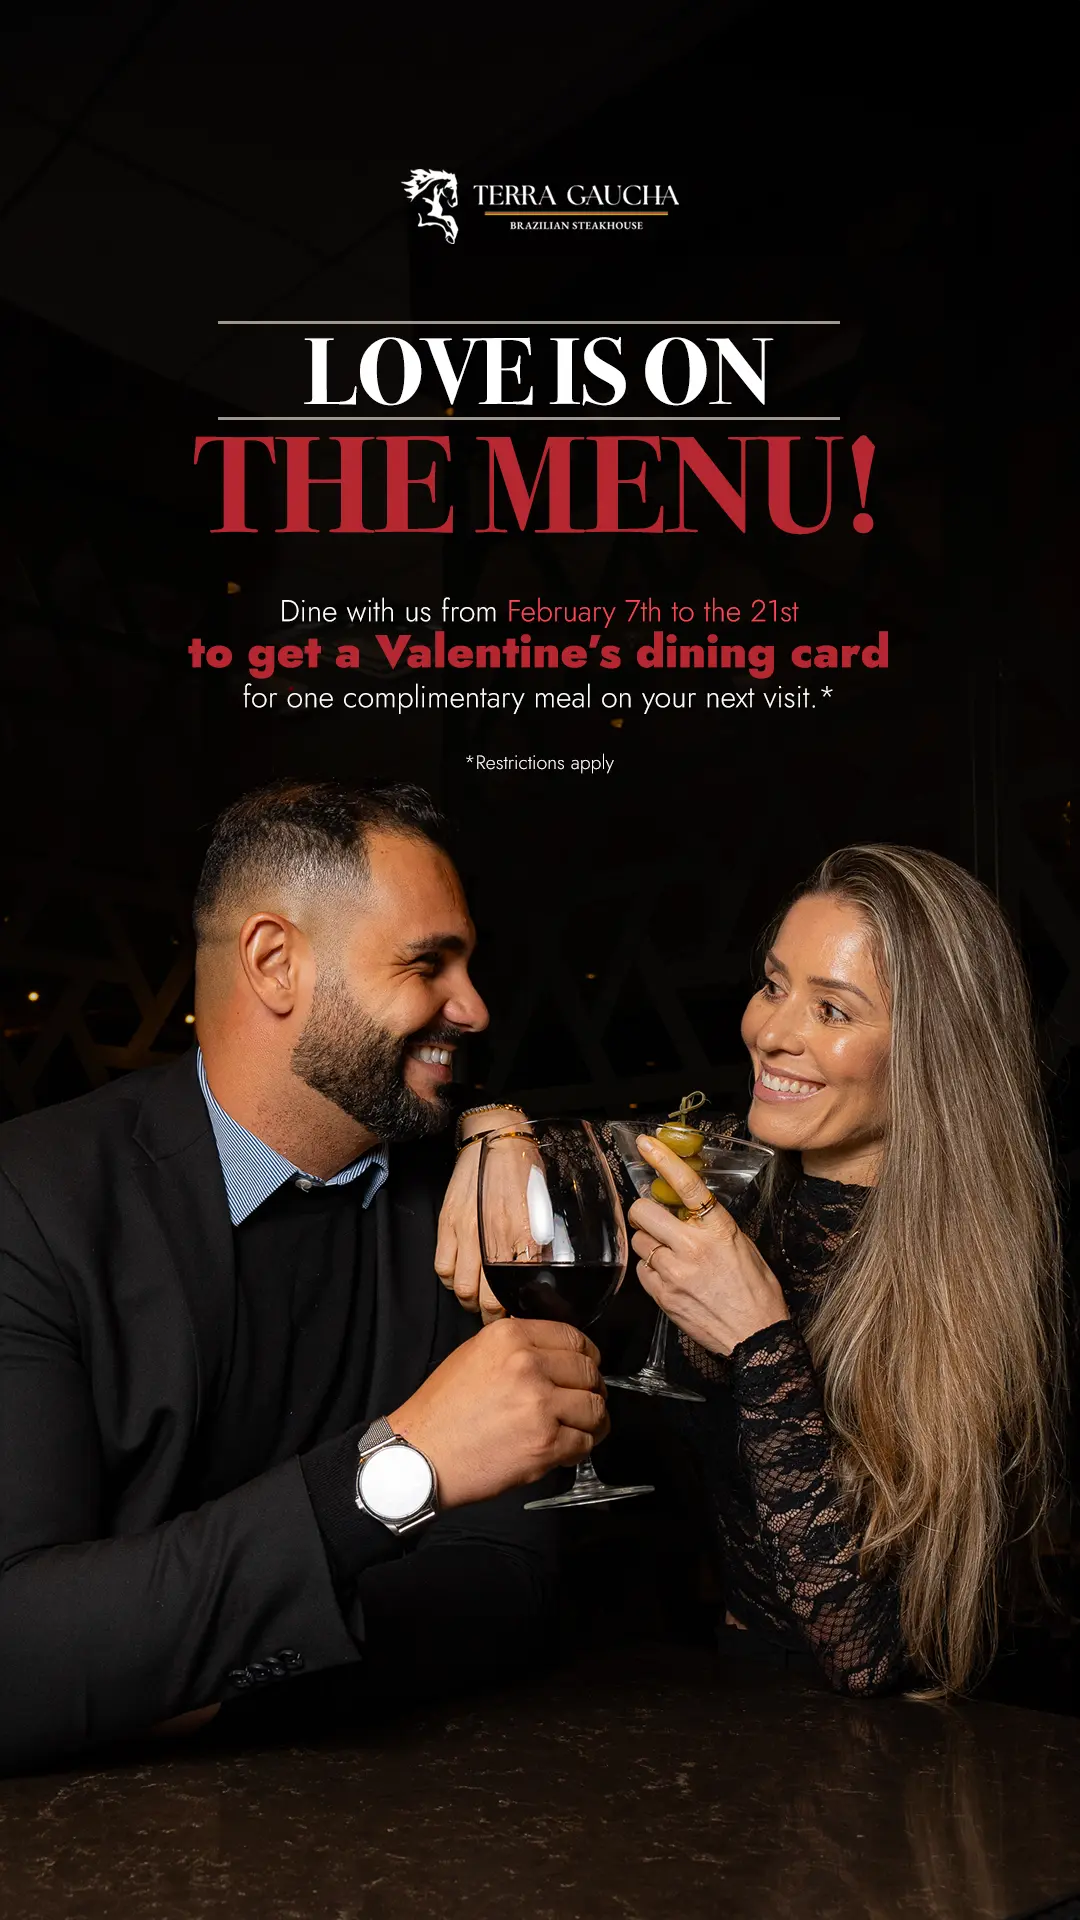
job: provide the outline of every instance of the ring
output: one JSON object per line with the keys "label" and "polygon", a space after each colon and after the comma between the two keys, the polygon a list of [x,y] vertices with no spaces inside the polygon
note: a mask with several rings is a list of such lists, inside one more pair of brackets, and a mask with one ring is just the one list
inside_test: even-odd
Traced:
{"label": "ring", "polygon": [[717,1203],[715,1196],[710,1193],[707,1200],[698,1207],[689,1207],[685,1209],[687,1219],[696,1222],[700,1222],[716,1207]]}
{"label": "ring", "polygon": [[530,1249],[529,1242],[526,1242],[521,1245],[513,1247],[513,1257],[516,1259],[522,1259],[529,1255]]}
{"label": "ring", "polygon": [[642,1269],[651,1269],[653,1256],[657,1248],[654,1247],[642,1264]]}

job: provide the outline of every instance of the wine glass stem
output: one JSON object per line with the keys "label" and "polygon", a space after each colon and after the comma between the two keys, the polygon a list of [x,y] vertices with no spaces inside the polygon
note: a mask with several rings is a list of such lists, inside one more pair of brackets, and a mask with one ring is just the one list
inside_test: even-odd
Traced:
{"label": "wine glass stem", "polygon": [[652,1342],[646,1363],[646,1370],[660,1374],[664,1374],[669,1323],[668,1315],[661,1310],[658,1314]]}
{"label": "wine glass stem", "polygon": [[575,1487],[580,1487],[586,1485],[600,1485],[601,1483],[592,1462],[591,1457],[587,1457],[577,1463],[575,1475]]}

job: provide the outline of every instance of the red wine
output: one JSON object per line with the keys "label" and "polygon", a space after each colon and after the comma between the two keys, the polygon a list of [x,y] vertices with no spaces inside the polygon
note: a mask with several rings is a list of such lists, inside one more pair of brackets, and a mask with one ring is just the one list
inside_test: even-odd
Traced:
{"label": "red wine", "polygon": [[601,1261],[545,1265],[521,1263],[485,1264],[484,1271],[489,1285],[502,1306],[513,1317],[563,1321],[583,1329],[592,1323],[617,1287],[623,1270],[619,1265]]}

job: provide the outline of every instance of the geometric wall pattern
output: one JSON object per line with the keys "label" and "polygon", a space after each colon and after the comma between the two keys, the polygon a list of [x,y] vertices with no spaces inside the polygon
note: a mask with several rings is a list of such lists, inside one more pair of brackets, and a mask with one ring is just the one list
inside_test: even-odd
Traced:
{"label": "geometric wall pattern", "polygon": [[[0,1115],[8,1115],[94,1088],[118,1072],[170,1057],[190,1042],[192,961],[185,818],[199,719],[193,688],[176,670],[177,636],[187,627],[192,590],[171,584],[190,575],[188,531],[180,520],[100,488],[40,483],[18,455],[0,526],[0,773],[3,819],[0,877]],[[158,743],[151,758],[138,745],[146,735]]]}
{"label": "geometric wall pattern", "polygon": [[184,1045],[184,1014],[190,1011],[192,960],[186,901],[170,891],[86,871],[75,874],[43,861],[9,875],[0,943],[0,980],[3,984],[4,1026],[0,1041],[0,1087],[7,1112],[21,1112],[79,1091],[79,1069],[88,1087],[99,1086],[119,1071],[151,1065],[175,1055]]}

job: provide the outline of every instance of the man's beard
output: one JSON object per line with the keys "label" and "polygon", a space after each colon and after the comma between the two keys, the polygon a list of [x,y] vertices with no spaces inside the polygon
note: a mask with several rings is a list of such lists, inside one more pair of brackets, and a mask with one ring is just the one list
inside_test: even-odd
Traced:
{"label": "man's beard", "polygon": [[380,1026],[360,1008],[339,971],[319,971],[307,1023],[291,1054],[292,1072],[387,1144],[426,1136],[446,1126],[452,1113],[437,1087],[434,1099],[427,1099],[408,1088],[404,1078],[407,1048],[420,1043],[438,1045],[460,1038],[460,1030],[444,1023],[403,1038]]}

